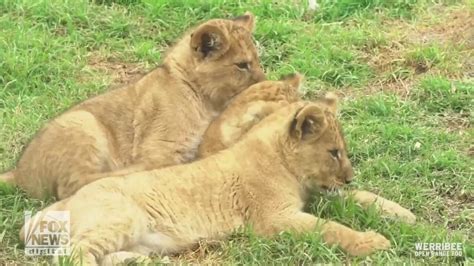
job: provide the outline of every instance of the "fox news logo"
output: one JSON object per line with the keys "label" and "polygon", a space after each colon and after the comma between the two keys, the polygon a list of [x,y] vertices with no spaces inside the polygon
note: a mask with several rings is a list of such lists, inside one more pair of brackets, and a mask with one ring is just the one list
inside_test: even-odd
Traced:
{"label": "fox news logo", "polygon": [[30,256],[45,255],[70,255],[70,216],[69,211],[53,211],[39,212],[35,215],[33,217],[31,211],[25,211],[25,254]]}

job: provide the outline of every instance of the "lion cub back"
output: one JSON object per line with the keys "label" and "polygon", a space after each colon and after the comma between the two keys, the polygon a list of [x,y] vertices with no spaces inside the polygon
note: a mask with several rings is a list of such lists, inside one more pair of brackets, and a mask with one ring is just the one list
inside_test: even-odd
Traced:
{"label": "lion cub back", "polygon": [[264,118],[280,108],[296,101],[300,99],[298,91],[303,77],[299,74],[294,74],[278,81],[264,81],[253,85],[235,97],[222,114],[212,122],[204,134],[203,139],[198,149],[198,158],[202,158],[208,156],[231,146],[239,140],[243,135]]}
{"label": "lion cub back", "polygon": [[153,169],[187,162],[194,159],[203,134],[216,114],[220,113],[231,99],[240,92],[265,78],[252,37],[255,18],[250,12],[233,19],[214,19],[204,22],[187,32],[167,53],[160,66],[137,81],[122,88],[110,91],[81,103],[48,123],[26,148],[14,171],[0,176],[1,180],[12,182],[24,189],[28,195],[38,198],[54,196],[60,199],[67,198],[84,185],[103,177],[120,175],[141,170]]}

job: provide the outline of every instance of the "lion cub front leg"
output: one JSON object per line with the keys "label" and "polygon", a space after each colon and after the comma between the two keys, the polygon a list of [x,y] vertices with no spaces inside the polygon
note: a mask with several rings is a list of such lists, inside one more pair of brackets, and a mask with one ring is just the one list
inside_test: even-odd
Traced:
{"label": "lion cub front leg", "polygon": [[401,206],[397,203],[389,200],[367,191],[357,190],[353,190],[348,192],[345,196],[354,198],[355,201],[360,204],[363,208],[367,208],[373,204],[382,214],[391,218],[398,219],[409,224],[414,224],[416,221],[416,216],[409,210]]}
{"label": "lion cub front leg", "polygon": [[390,242],[383,236],[373,231],[363,232],[359,232],[336,222],[324,220],[303,212],[298,212],[293,214],[279,215],[274,217],[268,221],[269,226],[262,227],[256,232],[266,235],[274,234],[283,231],[292,230],[301,233],[314,231],[315,229],[321,232],[324,242],[330,245],[338,245],[347,253],[354,256],[363,256],[368,255],[378,250],[385,250],[390,248]]}

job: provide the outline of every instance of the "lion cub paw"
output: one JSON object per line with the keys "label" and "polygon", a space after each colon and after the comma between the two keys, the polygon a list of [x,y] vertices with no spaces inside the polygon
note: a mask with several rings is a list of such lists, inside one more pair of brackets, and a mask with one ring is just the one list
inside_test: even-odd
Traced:
{"label": "lion cub paw", "polygon": [[346,253],[347,251],[350,255],[357,256],[365,256],[370,254],[378,250],[385,250],[389,249],[391,245],[389,240],[388,240],[382,235],[372,231],[366,232],[357,232],[357,238],[352,240],[352,242],[346,249]]}
{"label": "lion cub paw", "polygon": [[412,212],[396,203],[388,200],[386,200],[381,203],[377,204],[379,205],[378,207],[383,214],[392,218],[395,218],[409,224],[414,224],[416,221],[416,217]]}
{"label": "lion cub paw", "polygon": [[414,224],[416,221],[416,216],[409,210],[403,207],[397,203],[386,199],[368,191],[363,191],[355,190],[350,192],[350,193],[359,204],[366,208],[373,204],[380,211],[382,215],[392,218],[397,219],[409,224]]}

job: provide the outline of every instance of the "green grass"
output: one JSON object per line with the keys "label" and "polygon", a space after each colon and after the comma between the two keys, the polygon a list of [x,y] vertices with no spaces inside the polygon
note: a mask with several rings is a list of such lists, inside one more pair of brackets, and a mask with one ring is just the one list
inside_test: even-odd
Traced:
{"label": "green grass", "polygon": [[[467,58],[473,58],[472,47],[466,41],[466,21],[474,10],[472,1],[343,0],[339,1],[322,0],[316,13],[307,12],[300,1],[181,1],[135,0],[68,1],[60,0],[2,0],[0,6],[0,170],[13,167],[23,148],[43,124],[72,105],[106,90],[115,80],[119,68],[149,70],[158,65],[163,52],[190,26],[209,18],[234,16],[250,10],[258,17],[255,39],[259,44],[262,62],[270,79],[296,70],[306,75],[305,87],[308,99],[328,89],[345,95],[341,113],[352,160],[358,177],[355,187],[366,189],[398,202],[415,213],[420,221],[414,226],[383,218],[374,210],[363,211],[356,203],[335,198],[315,197],[309,207],[310,211],[324,218],[338,221],[359,230],[376,230],[391,239],[392,249],[363,258],[348,257],[340,250],[323,244],[317,234],[295,235],[284,233],[273,239],[262,239],[252,234],[251,230],[237,231],[231,239],[211,246],[203,252],[170,259],[191,262],[213,262],[229,264],[308,264],[316,262],[394,264],[406,263],[411,264],[474,263],[473,239],[474,201],[472,144],[474,133],[471,126],[472,119],[474,84]],[[31,199],[16,189],[0,183],[0,264],[35,262],[43,259],[25,257],[17,233],[23,222],[23,210],[40,209],[49,203]],[[418,242],[463,242],[464,257],[416,257],[414,244]]]}

